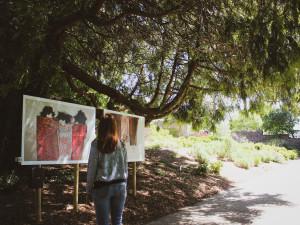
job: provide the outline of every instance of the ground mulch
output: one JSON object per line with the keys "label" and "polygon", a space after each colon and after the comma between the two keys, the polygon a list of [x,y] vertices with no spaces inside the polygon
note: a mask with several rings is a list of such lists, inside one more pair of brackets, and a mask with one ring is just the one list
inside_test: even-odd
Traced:
{"label": "ground mulch", "polygon": [[[128,187],[128,197],[126,203],[126,208],[124,214],[124,225],[141,225],[163,216],[174,212],[183,207],[192,205],[200,201],[204,198],[212,195],[230,186],[230,182],[217,175],[200,175],[195,172],[197,163],[191,159],[178,155],[172,151],[163,149],[165,150],[146,150],[146,161],[137,163],[137,195],[133,196],[131,178],[129,178]],[[87,224],[95,224],[95,215],[93,205],[88,203],[86,199],[85,188],[86,166],[81,166],[80,174],[79,201],[79,208],[78,212],[74,212],[72,207],[73,195],[73,167],[68,165],[66,166],[49,166],[45,167],[45,183],[43,188],[42,207],[42,224],[50,225]],[[13,188],[0,192],[0,225],[24,225],[35,224],[34,190],[28,186],[29,180],[29,172],[31,168],[20,167],[17,172],[21,177],[20,182]],[[128,173],[132,173],[131,166]]]}

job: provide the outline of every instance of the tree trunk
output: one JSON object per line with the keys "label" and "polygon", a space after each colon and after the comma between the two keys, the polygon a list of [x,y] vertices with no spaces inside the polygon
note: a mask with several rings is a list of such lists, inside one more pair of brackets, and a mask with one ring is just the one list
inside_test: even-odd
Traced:
{"label": "tree trunk", "polygon": [[9,93],[4,99],[1,99],[0,112],[0,118],[1,116],[0,125],[1,129],[0,130],[0,173],[12,169],[15,165],[15,157],[21,156],[21,142],[22,120],[22,93],[18,91]]}

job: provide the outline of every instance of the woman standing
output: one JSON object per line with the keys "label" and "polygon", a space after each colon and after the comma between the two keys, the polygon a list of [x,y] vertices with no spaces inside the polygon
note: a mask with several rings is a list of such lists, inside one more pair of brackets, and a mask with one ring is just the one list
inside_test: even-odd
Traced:
{"label": "woman standing", "polygon": [[98,129],[98,137],[92,144],[89,158],[87,176],[87,190],[88,194],[91,194],[94,202],[96,213],[96,221],[98,225],[109,225],[109,216],[111,216],[112,225],[122,225],[122,218],[127,192],[126,190],[128,173],[127,152],[123,143],[119,139],[117,132],[117,127],[116,122],[111,116],[105,116],[100,122]]}

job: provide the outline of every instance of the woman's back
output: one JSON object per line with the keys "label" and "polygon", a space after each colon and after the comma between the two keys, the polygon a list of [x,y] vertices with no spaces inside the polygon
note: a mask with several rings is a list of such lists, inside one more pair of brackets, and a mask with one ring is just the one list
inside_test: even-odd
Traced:
{"label": "woman's back", "polygon": [[105,182],[109,182],[113,180],[127,179],[128,175],[127,152],[125,146],[122,142],[118,141],[115,151],[108,153],[103,153],[99,151],[97,145],[96,139],[92,144],[89,159],[88,168],[87,181],[87,185],[88,193],[92,189],[94,182],[101,181]]}
{"label": "woman's back", "polygon": [[103,153],[98,151],[98,164],[96,176],[96,180],[105,181],[109,181],[123,179],[127,179],[128,175],[127,168],[127,153],[124,144],[119,141],[116,147],[116,150],[110,153]]}

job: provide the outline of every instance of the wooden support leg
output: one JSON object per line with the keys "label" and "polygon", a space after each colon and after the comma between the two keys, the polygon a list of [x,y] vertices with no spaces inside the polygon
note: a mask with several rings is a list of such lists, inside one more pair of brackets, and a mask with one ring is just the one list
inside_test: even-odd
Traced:
{"label": "wooden support leg", "polygon": [[136,186],[136,171],[137,173],[136,166],[136,162],[133,162],[133,195],[136,196],[137,189]]}
{"label": "wooden support leg", "polygon": [[78,202],[79,186],[79,164],[75,164],[74,169],[74,185],[73,206],[74,211],[78,212]]}

